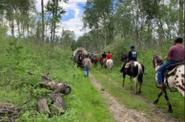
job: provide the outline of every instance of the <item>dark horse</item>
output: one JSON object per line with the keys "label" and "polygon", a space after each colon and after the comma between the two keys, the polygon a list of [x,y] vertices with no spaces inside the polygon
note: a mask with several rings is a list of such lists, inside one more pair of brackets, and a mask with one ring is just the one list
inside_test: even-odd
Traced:
{"label": "dark horse", "polygon": [[145,66],[136,61],[132,61],[128,62],[128,55],[124,54],[123,53],[121,60],[124,62],[122,67],[120,71],[123,75],[123,84],[122,84],[124,88],[124,84],[126,75],[130,76],[131,82],[132,80],[133,78],[135,82],[135,94],[137,94],[141,93],[141,86],[143,82],[144,67]]}
{"label": "dark horse", "polygon": [[96,66],[98,62],[99,59],[98,58],[97,54],[91,53],[90,56],[91,62]]}
{"label": "dark horse", "polygon": [[[171,104],[169,100],[168,95],[166,89],[169,88],[170,90],[174,89],[180,93],[181,93],[182,96],[185,96],[185,82],[184,77],[185,77],[184,73],[185,65],[184,67],[184,62],[181,62],[179,63],[169,67],[167,72],[165,76],[165,83],[163,87],[159,88],[160,90],[160,91],[157,98],[154,102],[154,104],[157,104],[159,100],[163,93],[164,93],[165,100],[167,101],[168,108],[168,112],[172,113],[173,111]],[[160,56],[154,55],[153,58],[152,62],[153,64],[154,69],[155,67],[155,71],[157,71],[159,68],[162,63],[163,65],[163,61]],[[157,78],[157,74],[156,72],[156,76]]]}
{"label": "dark horse", "polygon": [[85,55],[87,55],[87,51],[83,48],[79,47],[81,48],[77,48],[73,53],[73,58],[75,63],[77,63],[77,66],[83,68],[83,63],[82,63]]}

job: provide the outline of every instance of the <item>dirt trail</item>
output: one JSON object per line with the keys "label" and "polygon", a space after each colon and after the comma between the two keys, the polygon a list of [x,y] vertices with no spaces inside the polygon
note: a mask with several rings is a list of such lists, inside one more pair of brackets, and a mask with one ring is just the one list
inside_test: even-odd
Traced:
{"label": "dirt trail", "polygon": [[169,116],[168,116],[164,114],[158,110],[154,108],[150,111],[153,113],[149,116],[144,113],[136,111],[137,110],[127,108],[127,107],[123,105],[118,103],[116,99],[104,89],[103,89],[101,85],[96,79],[93,75],[90,75],[90,79],[93,85],[97,90],[97,91],[101,93],[101,94],[104,98],[109,107],[109,109],[113,115],[114,118],[116,122],[178,122],[178,121]]}

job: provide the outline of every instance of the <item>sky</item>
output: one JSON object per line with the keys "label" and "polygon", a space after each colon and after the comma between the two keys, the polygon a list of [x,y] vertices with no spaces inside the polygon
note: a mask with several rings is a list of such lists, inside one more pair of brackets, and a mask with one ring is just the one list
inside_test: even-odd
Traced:
{"label": "sky", "polygon": [[[85,33],[89,31],[89,29],[82,29],[83,27],[83,23],[82,18],[84,10],[85,5],[87,0],[69,0],[67,4],[63,2],[60,3],[61,7],[62,5],[63,7],[66,11],[66,12],[61,19],[60,24],[59,23],[60,27],[58,29],[58,35],[61,35],[61,33],[63,29],[66,30],[70,30],[75,32],[76,39],[80,36],[81,36]],[[36,0],[36,8],[39,13],[41,10],[41,0]],[[48,1],[49,0],[44,0],[44,5],[46,5]]]}

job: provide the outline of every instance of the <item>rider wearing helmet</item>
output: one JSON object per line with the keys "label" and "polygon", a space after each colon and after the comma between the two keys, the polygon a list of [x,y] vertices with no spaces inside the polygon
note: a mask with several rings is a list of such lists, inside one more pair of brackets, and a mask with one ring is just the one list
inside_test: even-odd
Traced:
{"label": "rider wearing helmet", "polygon": [[128,52],[128,57],[129,61],[137,61],[137,53],[135,49],[135,46],[131,46],[130,49],[129,54]]}

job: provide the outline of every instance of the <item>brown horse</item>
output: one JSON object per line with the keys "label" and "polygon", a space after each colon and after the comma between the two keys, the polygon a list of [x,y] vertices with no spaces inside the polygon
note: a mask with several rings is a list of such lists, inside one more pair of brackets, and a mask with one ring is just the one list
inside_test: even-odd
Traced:
{"label": "brown horse", "polygon": [[106,58],[101,57],[99,61],[101,65],[101,67],[107,68],[106,67]]}
{"label": "brown horse", "polygon": [[[166,89],[169,88],[170,90],[175,89],[184,97],[185,95],[185,82],[184,78],[185,78],[184,70],[185,68],[184,63],[181,62],[181,63],[176,64],[172,66],[170,66],[165,76],[165,83],[163,87],[158,89],[160,89],[160,91],[157,98],[154,102],[154,104],[157,104],[162,94],[164,93],[165,100],[167,101],[168,108],[168,112],[173,112],[173,110],[170,102],[168,96]],[[160,56],[155,55],[154,57],[153,55],[153,59],[152,61],[154,69],[155,67],[156,75],[156,79],[157,77],[157,71],[162,63],[163,63],[163,61]]]}
{"label": "brown horse", "polygon": [[96,66],[99,60],[97,54],[91,53],[90,56],[91,62]]}

